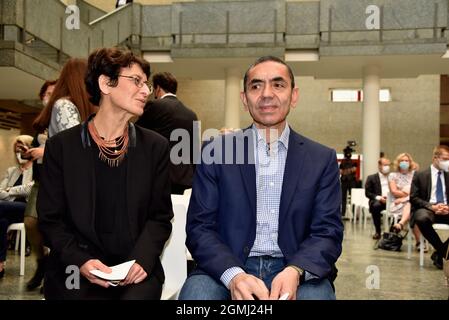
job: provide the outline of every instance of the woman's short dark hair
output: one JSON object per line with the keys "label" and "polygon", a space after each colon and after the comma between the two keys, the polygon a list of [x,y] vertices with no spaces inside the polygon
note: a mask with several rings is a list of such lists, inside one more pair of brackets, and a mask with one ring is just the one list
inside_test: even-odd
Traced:
{"label": "woman's short dark hair", "polygon": [[88,62],[88,70],[85,79],[86,88],[90,96],[90,100],[93,104],[98,106],[101,98],[101,92],[99,87],[98,80],[102,74],[110,78],[109,86],[116,86],[118,82],[118,77],[122,68],[127,68],[135,64],[139,65],[148,78],[150,77],[150,64],[143,59],[133,54],[130,50],[113,47],[114,48],[101,48],[96,50],[89,55]]}

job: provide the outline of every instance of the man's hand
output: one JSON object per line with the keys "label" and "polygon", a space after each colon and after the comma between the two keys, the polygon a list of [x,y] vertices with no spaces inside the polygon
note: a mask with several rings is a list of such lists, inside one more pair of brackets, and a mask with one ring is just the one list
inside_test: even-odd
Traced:
{"label": "man's hand", "polygon": [[445,215],[449,214],[449,206],[442,203],[437,203],[439,204],[432,205],[432,210],[436,213],[434,214],[441,215]]}
{"label": "man's hand", "polygon": [[387,201],[386,196],[382,196],[380,200],[379,200],[382,204],[386,204],[386,199]]}
{"label": "man's hand", "polygon": [[245,273],[240,273],[233,278],[230,283],[230,288],[231,296],[232,300],[255,300],[255,297],[260,300],[265,300],[269,299],[269,292],[263,281],[252,275]]}
{"label": "man's hand", "polygon": [[141,282],[147,277],[147,273],[146,272],[138,263],[134,263],[131,267],[125,279],[119,283],[119,284],[123,286],[131,284],[136,284]]}
{"label": "man's hand", "polygon": [[272,282],[271,287],[270,300],[278,300],[280,296],[286,293],[289,293],[288,300],[296,300],[296,294],[299,283],[300,276],[298,271],[293,268],[288,266],[274,278]]}
{"label": "man's hand", "polygon": [[110,284],[105,280],[100,279],[91,273],[90,274],[90,270],[94,270],[96,269],[106,273],[111,273],[112,269],[102,263],[100,260],[96,259],[91,259],[82,265],[80,269],[80,273],[92,283],[99,285],[105,288],[108,288]]}

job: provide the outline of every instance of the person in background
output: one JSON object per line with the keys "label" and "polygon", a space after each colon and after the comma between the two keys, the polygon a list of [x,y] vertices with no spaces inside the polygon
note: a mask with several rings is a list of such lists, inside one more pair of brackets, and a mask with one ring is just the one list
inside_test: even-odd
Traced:
{"label": "person in background", "polygon": [[[33,126],[38,133],[39,145],[34,148],[29,150],[29,152],[36,164],[41,164],[45,146],[46,136],[51,137],[60,132],[79,124],[82,121],[86,120],[88,116],[97,110],[90,102],[84,81],[87,69],[87,63],[86,59],[71,58],[66,63],[62,69],[59,77],[48,100],[43,100],[44,107],[33,123]],[[37,263],[37,268],[35,274],[27,283],[27,289],[32,290],[38,287],[42,282],[46,268],[47,254],[43,244],[43,239],[37,224],[38,215],[36,209],[36,200],[39,184],[40,177],[38,176],[36,180],[37,183],[32,195],[32,200],[26,211],[26,217],[25,222],[28,230],[32,236],[36,251]],[[40,174],[40,169],[37,170],[38,174]]]}
{"label": "person in background", "polygon": [[443,269],[443,257],[445,257],[449,243],[449,238],[443,242],[435,230],[432,226],[435,223],[449,224],[449,208],[448,204],[449,194],[449,146],[441,145],[434,148],[433,152],[432,163],[429,168],[416,173],[413,179],[412,183],[410,200],[413,207],[413,215],[412,220],[419,228],[424,236],[435,249],[431,256],[434,265],[439,269]]}
{"label": "person in background", "polygon": [[[37,221],[36,203],[39,183],[39,174],[42,163],[42,159],[44,151],[45,142],[47,139],[47,131],[36,133],[32,143],[32,147],[28,150],[28,154],[33,160],[33,179],[35,183],[33,184],[24,214],[24,222],[27,236],[30,242],[32,249],[35,254],[37,262],[37,267],[34,274],[30,280],[28,281],[26,286],[27,290],[33,290],[41,285],[44,276],[45,268],[44,266],[47,253],[43,243],[43,238],[38,228]],[[48,105],[49,100],[54,90],[57,80],[46,80],[42,86],[39,93],[39,98],[41,101],[44,108]]]}
{"label": "person in background", "polygon": [[369,210],[372,215],[373,221],[375,228],[375,234],[373,235],[373,239],[378,240],[381,236],[381,212],[386,209],[386,203],[389,190],[388,176],[390,171],[390,167],[391,163],[389,159],[385,158],[380,158],[378,161],[378,173],[376,173],[367,177],[365,185],[365,194],[369,201]]}
{"label": "person in background", "polygon": [[342,208],[341,206],[342,217],[344,217],[346,213],[346,209],[347,195],[351,193],[351,189],[356,187],[357,182],[356,179],[356,175],[357,165],[351,160],[352,152],[349,146],[343,150],[344,154],[344,158],[341,162],[339,167],[340,169],[340,176],[342,196]]}
{"label": "person in background", "polygon": [[[341,199],[338,167],[335,151],[310,140],[293,131],[286,122],[290,109],[295,107],[298,97],[298,92],[292,70],[283,60],[272,56],[259,57],[244,75],[244,90],[241,94],[242,102],[254,121],[252,126],[243,131],[220,135],[205,145],[203,151],[212,146],[218,161],[203,161],[197,165],[187,217],[187,246],[198,266],[188,277],[180,293],[179,300],[278,299],[288,295],[288,299],[335,299],[332,283],[336,276],[335,263],[342,250],[343,227],[340,214]],[[232,152],[231,157],[226,151]]]}
{"label": "person in background", "polygon": [[[94,114],[81,124],[51,137],[46,144],[37,204],[40,228],[50,248],[50,252],[44,284],[45,299],[160,299],[164,277],[160,256],[171,231],[171,220],[173,216],[168,172],[169,154],[169,143],[158,134],[133,124],[131,118],[141,115],[150,92],[148,81],[151,65],[130,51],[116,48],[101,48],[90,54],[85,82],[92,103],[99,106],[98,113]],[[110,274],[111,266],[135,260],[125,278],[115,287],[105,280],[95,276],[90,272],[96,269]],[[71,290],[66,285],[66,269],[69,265],[77,267],[80,273],[79,289]]]}
{"label": "person in background", "polygon": [[[393,225],[393,229],[397,232],[399,232],[405,228],[411,217],[411,211],[410,194],[413,177],[417,168],[417,164],[413,160],[410,154],[406,153],[401,153],[396,158],[394,162],[394,171],[389,176],[389,187],[392,199],[389,209],[390,214],[399,215],[400,219],[397,223]],[[413,231],[416,241],[416,247],[418,251],[420,245],[419,241],[420,237],[420,232],[418,226],[414,226]]]}
{"label": "person in background", "polygon": [[181,157],[188,161],[176,164],[171,161],[169,165],[169,171],[171,184],[172,194],[183,194],[184,190],[192,187],[192,183],[195,166],[193,163],[193,154],[198,151],[193,149],[200,143],[194,143],[195,137],[199,137],[199,131],[194,134],[194,130],[198,130],[194,125],[194,121],[198,120],[197,115],[179,100],[176,95],[178,83],[175,77],[171,73],[165,72],[154,74],[152,78],[155,99],[148,102],[143,114],[136,123],[145,128],[153,130],[160,134],[168,140],[171,149],[181,141],[181,137],[171,140],[171,134],[178,129],[182,129],[188,132],[189,136],[189,155]]}
{"label": "person in background", "polygon": [[20,135],[16,137],[13,146],[13,150],[17,162],[16,166],[9,167],[0,183],[0,279],[5,275],[5,265],[7,249],[7,230],[10,224],[23,222],[26,202],[31,190],[33,183],[32,161],[25,156],[27,150],[31,147],[32,137],[27,135]]}

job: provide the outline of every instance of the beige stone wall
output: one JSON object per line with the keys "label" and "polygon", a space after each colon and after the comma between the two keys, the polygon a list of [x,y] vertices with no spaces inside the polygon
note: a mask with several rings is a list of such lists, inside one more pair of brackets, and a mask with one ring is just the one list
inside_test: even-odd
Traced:
{"label": "beige stone wall", "polygon": [[[421,76],[415,79],[385,79],[381,81],[381,88],[390,88],[393,101],[380,104],[381,122],[381,150],[385,152],[387,156],[393,159],[401,152],[409,152],[422,167],[429,165],[433,146],[439,143],[439,75]],[[308,137],[335,149],[341,153],[348,140],[356,140],[358,144],[356,148],[357,152],[362,152],[362,103],[331,103],[329,97],[329,90],[333,88],[362,88],[362,80],[316,80],[310,77],[297,77],[296,81],[300,91],[300,98],[296,109],[292,110],[289,116],[288,121],[295,130]],[[209,128],[215,128],[220,129],[224,124],[224,81],[203,81],[179,80],[178,97],[187,105],[195,111],[202,122],[202,130]],[[246,127],[251,123],[251,119],[240,103],[241,127]]]}
{"label": "beige stone wall", "polygon": [[15,160],[15,156],[12,147],[16,137],[20,134],[20,130],[8,130],[0,129],[0,179],[2,179],[5,172],[7,168],[16,164]]}

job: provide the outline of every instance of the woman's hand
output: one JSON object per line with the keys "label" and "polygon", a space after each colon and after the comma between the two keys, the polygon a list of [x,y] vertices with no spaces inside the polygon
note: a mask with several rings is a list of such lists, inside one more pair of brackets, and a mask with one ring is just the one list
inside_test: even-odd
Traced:
{"label": "woman's hand", "polygon": [[90,270],[99,270],[106,273],[111,273],[112,269],[102,263],[100,260],[96,259],[91,259],[82,265],[80,269],[80,273],[92,283],[99,285],[105,288],[109,288],[109,282],[105,280],[103,280],[90,273]]}
{"label": "woman's hand", "polygon": [[137,263],[134,263],[131,267],[125,279],[119,283],[123,286],[131,284],[136,284],[142,282],[145,278],[146,280],[147,275],[146,271]]}
{"label": "woman's hand", "polygon": [[28,156],[31,156],[32,160],[35,160],[43,158],[44,152],[44,147],[35,147],[37,148],[32,148],[28,150],[25,154]]}

